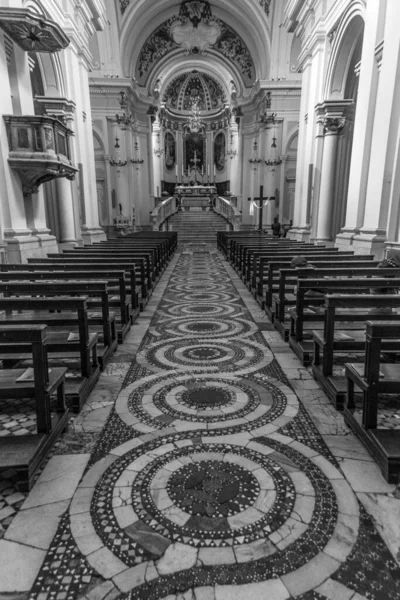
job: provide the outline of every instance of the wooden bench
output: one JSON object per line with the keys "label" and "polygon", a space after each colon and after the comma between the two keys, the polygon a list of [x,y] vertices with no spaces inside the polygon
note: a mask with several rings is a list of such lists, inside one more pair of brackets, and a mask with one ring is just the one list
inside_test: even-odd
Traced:
{"label": "wooden bench", "polygon": [[[256,298],[260,283],[264,284],[264,275],[265,271],[268,267],[268,263],[272,260],[276,261],[281,260],[292,260],[297,250],[293,251],[293,248],[283,250],[267,252],[253,256],[253,262],[246,271],[245,282]],[[334,251],[330,248],[315,247],[302,249],[301,254],[310,262],[319,258],[327,262],[331,260],[346,260],[350,257],[355,256],[352,251]]]}
{"label": "wooden bench", "polygon": [[[265,309],[268,316],[273,320],[276,313],[280,319],[285,313],[285,307],[293,304],[293,289],[297,282],[297,278],[305,271],[306,276],[312,276],[316,269],[332,268],[336,265],[345,268],[372,268],[377,266],[378,261],[373,261],[372,255],[352,255],[344,257],[341,255],[335,255],[327,260],[325,255],[310,259],[310,263],[308,267],[292,267],[290,256],[280,260],[279,259],[267,262],[262,261],[261,268],[263,278],[257,277],[256,286],[256,298],[261,307]],[[282,302],[283,310],[277,309]]]}
{"label": "wooden bench", "polygon": [[[262,249],[253,249],[251,248],[243,252],[243,257],[241,265],[241,274],[243,281],[247,284],[252,281],[251,287],[255,287],[256,278],[258,273],[258,266],[261,258],[267,258],[272,255],[278,258],[286,256],[292,258],[301,251],[301,255],[306,255],[311,254],[315,255],[326,254],[332,255],[338,253],[342,253],[338,249],[323,247],[325,246],[305,245],[300,248],[289,243],[283,247],[281,244],[274,246],[266,247]],[[348,252],[348,254],[353,254],[353,252]]]}
{"label": "wooden bench", "polygon": [[53,280],[58,281],[69,281],[70,279],[86,281],[99,280],[107,282],[109,294],[109,306],[115,313],[115,327],[119,344],[122,343],[139,313],[139,303],[138,290],[132,291],[129,281],[131,276],[124,271],[116,271],[98,266],[95,270],[79,270],[75,267],[57,263],[56,265],[37,263],[19,264],[0,264],[0,281],[18,281],[22,280],[37,281]]}
{"label": "wooden bench", "polygon": [[[7,353],[11,347],[15,350],[22,346],[24,352],[27,348],[31,354],[33,363],[33,376],[22,377],[26,374],[26,369],[0,369],[0,414],[2,401],[9,401],[25,399],[35,400],[36,425],[36,433],[20,435],[8,435],[0,437],[0,470],[16,469],[18,486],[23,491],[28,491],[32,484],[34,476],[43,461],[59,436],[67,428],[68,420],[68,411],[65,405],[65,395],[64,391],[66,368],[54,368],[48,369],[47,354],[47,329],[45,325],[20,326],[16,325],[7,326],[1,325],[0,330],[0,352]],[[53,394],[57,398],[55,406],[51,406]]]}
{"label": "wooden bench", "polygon": [[48,254],[48,258],[54,259],[56,258],[64,260],[79,260],[84,259],[93,263],[97,261],[107,262],[120,260],[122,262],[130,261],[138,266],[139,270],[137,274],[138,284],[143,285],[142,296],[147,299],[151,294],[155,283],[157,272],[152,263],[151,259],[151,255],[135,255],[129,252],[108,250],[84,250],[76,249],[74,252],[66,250],[61,254]]}
{"label": "wooden bench", "polygon": [[[347,398],[344,407],[344,420],[353,429],[377,462],[386,480],[390,483],[398,483],[400,472],[400,429],[385,429],[378,426],[379,398],[381,394],[393,394],[398,400],[400,392],[400,363],[385,363],[382,359],[382,350],[385,345],[386,352],[391,345],[394,352],[400,352],[400,324],[389,322],[366,321],[365,363],[346,363],[345,368],[345,373],[347,392]],[[355,393],[355,387],[360,390],[362,397],[362,412],[356,411]]]}
{"label": "wooden bench", "polygon": [[114,259],[108,256],[106,260],[101,258],[81,257],[72,258],[59,256],[59,258],[42,258],[28,259],[28,265],[32,265],[35,267],[39,264],[56,266],[55,269],[86,271],[90,274],[93,270],[97,271],[103,269],[119,271],[122,269],[127,272],[127,282],[130,281],[130,284],[127,283],[127,291],[140,289],[139,300],[139,305],[140,311],[143,311],[145,305],[147,304],[148,298],[146,279],[144,272],[144,265],[142,261],[138,264],[136,260],[132,259],[128,260]]}
{"label": "wooden bench", "polygon": [[[315,273],[313,277],[297,280],[296,307],[289,310],[290,320],[290,331],[289,344],[305,366],[310,364],[314,354],[314,345],[313,336],[315,331],[323,329],[326,316],[325,303],[325,294],[365,294],[370,295],[370,289],[376,284],[383,288],[391,288],[396,281],[400,283],[400,269],[367,269],[363,271],[360,269],[356,272],[352,270],[340,269],[328,269]],[[357,319],[353,324],[342,325],[342,311],[338,311],[336,315],[338,329],[349,328],[360,328],[360,323]],[[388,278],[388,273],[397,274],[397,279]],[[344,311],[345,318],[348,312]],[[382,277],[377,277],[378,273]]]}
{"label": "wooden bench", "polygon": [[[342,411],[346,394],[346,384],[344,372],[334,373],[334,358],[339,352],[346,357],[342,362],[350,362],[350,354],[363,352],[365,347],[365,321],[373,319],[379,321],[400,321],[400,295],[380,295],[362,294],[352,295],[332,294],[325,297],[325,308],[324,331],[313,331],[314,353],[313,374],[337,409]],[[378,310],[395,308],[398,312],[389,314],[383,313],[379,315]],[[343,326],[343,323],[348,323],[349,327]],[[385,344],[381,347],[386,351]],[[374,310],[373,317],[370,309]]]}
{"label": "wooden bench", "polygon": [[[87,296],[89,329],[98,333],[97,356],[102,371],[115,351],[118,343],[116,335],[115,322],[115,313],[109,311],[108,287],[106,281],[90,281],[80,282],[72,279],[68,281],[21,281],[8,282],[0,281],[0,292],[4,297],[27,296],[35,297],[72,296]],[[102,312],[92,312],[95,308],[100,308]]]}
{"label": "wooden bench", "polygon": [[229,258],[230,246],[232,240],[249,238],[256,239],[261,239],[265,236],[262,233],[253,231],[254,232],[248,231],[217,231],[217,248],[224,254],[226,258]]}
{"label": "wooden bench", "polygon": [[[97,351],[98,333],[89,333],[88,318],[87,297],[57,297],[55,298],[0,298],[0,325],[5,324],[30,325],[43,324],[48,325],[47,336],[47,348],[53,366],[65,366],[69,369],[73,368],[79,370],[79,376],[72,378],[67,372],[66,385],[66,398],[70,402],[74,412],[78,412],[101,374],[97,358]],[[18,350],[14,357],[2,356],[4,366],[14,366],[20,361],[30,360],[24,353]],[[71,334],[76,333],[77,339],[71,339]],[[25,352],[31,351],[28,346]],[[12,348],[7,352],[11,353]]]}

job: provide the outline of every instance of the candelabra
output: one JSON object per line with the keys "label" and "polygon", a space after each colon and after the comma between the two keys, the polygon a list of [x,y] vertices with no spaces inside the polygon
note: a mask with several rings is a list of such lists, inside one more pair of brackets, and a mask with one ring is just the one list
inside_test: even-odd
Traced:
{"label": "candelabra", "polygon": [[274,112],[268,114],[268,109],[272,108],[271,107],[271,92],[267,92],[266,105],[266,109],[263,115],[262,114],[259,120],[259,123],[263,124],[266,126],[271,125],[275,125],[277,116],[278,115]]}
{"label": "candelabra", "polygon": [[157,146],[158,147],[154,148],[154,153],[158,158],[162,157],[164,153],[164,149],[160,147],[160,134],[158,131],[157,136]]}
{"label": "candelabra", "polygon": [[235,149],[234,151],[233,146],[233,133],[231,133],[230,138],[230,148],[226,153],[226,158],[229,158],[233,159],[237,154],[237,150]]}
{"label": "candelabra", "polygon": [[271,171],[272,170],[274,170],[275,166],[279,166],[282,162],[281,158],[276,156],[276,149],[277,147],[276,142],[276,138],[274,135],[273,140],[273,141],[270,147],[274,149],[274,156],[270,155],[269,159],[265,160],[265,165],[266,163],[267,167],[272,167]]}
{"label": "candelabra", "polygon": [[121,151],[119,143],[119,139],[117,136],[115,139],[115,146],[114,146],[116,150],[115,155],[112,156],[109,160],[111,166],[114,166],[119,168],[124,167],[127,163],[128,162],[126,159],[122,159],[121,155]]}
{"label": "candelabra", "polygon": [[145,159],[141,159],[138,155],[139,147],[138,149],[138,144],[137,140],[135,140],[134,149],[134,158],[129,160],[131,161],[130,162],[136,165],[138,165],[143,164],[144,160]]}
{"label": "candelabra", "polygon": [[249,159],[249,163],[252,165],[254,165],[253,169],[256,169],[258,164],[262,162],[262,158],[258,158],[258,145],[256,140],[255,139],[253,146],[253,153],[252,158]]}
{"label": "candelabra", "polygon": [[132,114],[128,110],[128,98],[126,92],[122,91],[120,93],[121,97],[119,101],[122,110],[122,114],[116,113],[115,116],[115,120],[122,129],[126,129],[135,125],[135,121]]}

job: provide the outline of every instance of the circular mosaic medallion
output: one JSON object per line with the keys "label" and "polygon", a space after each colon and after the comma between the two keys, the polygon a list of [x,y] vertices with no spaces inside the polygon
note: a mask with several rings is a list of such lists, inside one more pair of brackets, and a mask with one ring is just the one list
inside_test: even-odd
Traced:
{"label": "circular mosaic medallion", "polygon": [[200,317],[201,318],[180,318],[171,323],[170,319],[165,322],[157,324],[149,330],[159,335],[173,337],[180,336],[211,339],[232,337],[234,336],[249,337],[258,331],[255,323],[239,317],[232,319],[227,319],[221,318],[217,319]]}
{"label": "circular mosaic medallion", "polygon": [[210,303],[206,304],[188,303],[177,304],[175,303],[171,305],[162,307],[162,312],[174,318],[185,317],[198,317],[203,318],[208,317],[215,318],[234,317],[236,318],[244,314],[244,308],[239,305],[224,303]]}
{"label": "circular mosaic medallion", "polygon": [[216,519],[231,516],[245,510],[255,502],[260,492],[260,487],[256,478],[239,464],[215,461],[203,461],[184,466],[173,474],[169,480],[167,487],[167,492],[174,504],[193,515],[208,516]]}
{"label": "circular mosaic medallion", "polygon": [[236,375],[250,373],[267,366],[273,359],[272,353],[266,346],[246,339],[223,339],[191,342],[190,340],[173,339],[157,342],[137,353],[137,362],[150,370],[157,371],[164,369],[180,368],[184,370],[195,369],[228,372],[234,372]]}
{"label": "circular mosaic medallion", "polygon": [[194,377],[180,374],[179,377],[167,376],[160,377],[150,376],[141,382],[137,382],[128,387],[117,400],[116,407],[117,413],[124,422],[143,431],[143,426],[148,431],[162,429],[167,423],[171,427],[188,431],[188,423],[191,423],[192,435],[201,430],[210,435],[217,430],[233,433],[242,431],[268,423],[276,423],[276,429],[285,424],[297,413],[298,404],[294,394],[287,395],[274,384],[265,382],[261,385],[251,380],[240,377],[228,376],[198,375]]}
{"label": "circular mosaic medallion", "polygon": [[238,298],[236,294],[230,293],[215,292],[201,293],[194,293],[188,294],[185,292],[176,292],[171,295],[175,302],[194,303],[206,304],[210,303],[223,302],[237,302]]}
{"label": "circular mosaic medallion", "polygon": [[196,408],[218,408],[226,405],[232,402],[232,397],[226,389],[220,389],[216,387],[207,387],[202,387],[188,390],[182,394],[182,402],[189,406],[193,406]]}

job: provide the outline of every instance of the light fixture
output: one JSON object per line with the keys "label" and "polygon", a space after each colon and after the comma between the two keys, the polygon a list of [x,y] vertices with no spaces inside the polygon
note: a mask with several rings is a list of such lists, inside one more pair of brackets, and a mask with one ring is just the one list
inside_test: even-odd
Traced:
{"label": "light fixture", "polygon": [[201,118],[200,114],[199,103],[199,98],[195,98],[192,103],[192,113],[189,117],[187,123],[188,128],[191,133],[200,133],[204,129],[205,125]]}
{"label": "light fixture", "polygon": [[276,137],[275,134],[273,137],[273,141],[270,147],[274,149],[273,153],[271,153],[269,158],[265,161],[265,165],[266,163],[267,167],[273,167],[269,170],[274,171],[275,166],[279,166],[282,162],[282,159],[276,155],[276,150],[277,146],[276,141]]}
{"label": "light fixture", "polygon": [[144,160],[145,159],[141,159],[138,155],[139,150],[138,145],[137,139],[135,140],[134,149],[134,158],[129,160],[131,163],[137,165],[143,164]]}
{"label": "light fixture", "polygon": [[249,163],[252,165],[254,165],[253,169],[256,169],[258,164],[262,162],[262,159],[258,157],[258,147],[257,140],[255,140],[253,146],[253,153],[252,158],[249,159]]}
{"label": "light fixture", "polygon": [[275,125],[276,119],[277,116],[275,112],[268,114],[268,109],[270,109],[272,104],[271,99],[271,92],[266,93],[266,108],[264,114],[260,116],[259,123],[265,124],[264,125],[266,126],[271,125]]}
{"label": "light fixture", "polygon": [[232,159],[238,154],[236,148],[234,151],[233,146],[233,133],[231,133],[230,136],[230,148],[226,153],[226,158],[230,158]]}
{"label": "light fixture", "polygon": [[164,149],[160,147],[160,134],[161,133],[157,132],[157,146],[159,147],[154,148],[154,153],[158,158],[162,157],[164,153]]}
{"label": "light fixture", "polygon": [[114,166],[119,168],[124,167],[127,163],[129,161],[121,159],[121,151],[119,143],[119,139],[117,136],[115,139],[115,146],[114,146],[116,150],[115,155],[112,156],[109,160],[111,166]]}
{"label": "light fixture", "polygon": [[128,97],[125,91],[121,91],[120,94],[121,97],[119,101],[122,110],[122,114],[116,113],[115,118],[116,123],[122,128],[120,129],[126,129],[135,125],[135,121],[132,114],[128,111]]}

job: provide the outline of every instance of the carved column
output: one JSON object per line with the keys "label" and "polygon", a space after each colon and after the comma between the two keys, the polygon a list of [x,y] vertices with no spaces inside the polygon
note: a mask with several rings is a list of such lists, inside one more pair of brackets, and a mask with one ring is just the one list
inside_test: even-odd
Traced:
{"label": "carved column", "polygon": [[331,241],[331,232],[333,208],[335,181],[335,172],[338,138],[340,132],[345,124],[345,117],[326,117],[324,121],[324,130],[325,132],[323,153],[321,169],[321,178],[318,211],[316,241],[323,242]]}

